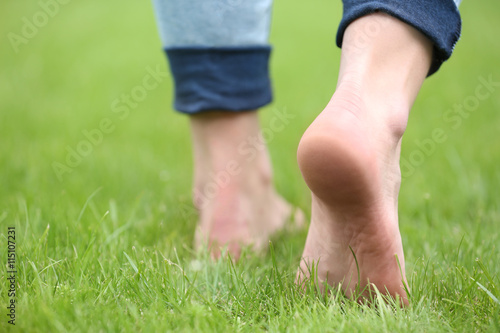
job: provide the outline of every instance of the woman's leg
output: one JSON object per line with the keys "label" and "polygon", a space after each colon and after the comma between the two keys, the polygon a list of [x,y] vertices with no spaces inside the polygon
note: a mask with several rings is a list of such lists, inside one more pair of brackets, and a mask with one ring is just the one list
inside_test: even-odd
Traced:
{"label": "woman's leg", "polygon": [[[405,130],[410,109],[424,80],[430,71],[436,70],[443,61],[443,51],[432,36],[427,36],[398,18],[385,14],[383,8],[351,21],[342,33],[342,54],[337,88],[330,102],[303,135],[298,148],[298,162],[304,178],[312,193],[312,212],[311,223],[298,276],[299,282],[308,277],[313,266],[317,269],[319,282],[325,281],[334,286],[341,284],[347,295],[352,296],[356,289],[370,291],[370,284],[374,285],[382,292],[394,296],[399,295],[404,303],[409,302],[402,282],[406,281],[403,249],[398,224],[398,194],[401,179],[399,161],[402,135]],[[345,2],[364,2],[347,0]]]}
{"label": "woman's leg", "polygon": [[201,214],[194,245],[201,246],[208,245],[216,258],[220,255],[220,246],[226,246],[233,257],[239,256],[242,245],[252,245],[257,249],[266,246],[270,235],[282,227],[291,213],[291,208],[276,192],[272,183],[272,168],[265,143],[261,143],[260,129],[256,109],[272,101],[268,67],[270,48],[267,41],[270,23],[272,0],[245,1],[241,0],[195,0],[191,1],[155,0],[155,7],[160,33],[175,81],[175,109],[190,116],[194,158],[194,201]]}

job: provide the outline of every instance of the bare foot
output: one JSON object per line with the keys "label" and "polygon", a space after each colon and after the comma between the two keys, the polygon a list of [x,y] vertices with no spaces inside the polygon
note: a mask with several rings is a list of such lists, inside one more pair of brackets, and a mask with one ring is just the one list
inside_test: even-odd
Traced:
{"label": "bare foot", "polygon": [[[308,129],[300,141],[298,152],[298,161],[305,180],[312,192],[312,210],[311,223],[301,263],[301,271],[307,274],[313,263],[317,265],[319,282],[325,281],[334,286],[340,283],[348,296],[352,295],[356,288],[362,289],[370,283],[375,284],[383,293],[387,287],[390,294],[407,297],[403,288],[404,272],[404,255],[398,226],[397,209],[397,198],[400,178],[398,161],[396,152],[399,148],[399,141],[396,136],[389,142],[381,142],[370,136],[370,123],[364,121],[344,108],[352,106],[348,97],[350,92],[339,88],[330,103],[319,117]],[[397,258],[400,262],[402,271],[398,267]]]}
{"label": "bare foot", "polygon": [[[326,282],[332,286],[340,285],[348,297],[356,296],[358,290],[365,290],[365,297],[373,284],[383,293],[402,298],[402,303],[407,303],[407,295],[404,288],[405,278],[404,254],[398,224],[397,201],[400,183],[399,157],[401,138],[406,126],[409,110],[427,73],[430,63],[432,46],[422,35],[402,22],[383,14],[372,14],[352,22],[345,32],[339,80],[336,91],[329,104],[310,126],[302,137],[298,150],[298,162],[304,178],[312,193],[312,212],[311,223],[297,279],[298,283],[310,277],[310,269],[314,266],[317,270],[318,283]],[[362,50],[355,43],[360,40],[367,26],[378,25],[379,33],[362,46]]]}
{"label": "bare foot", "polygon": [[218,258],[221,254],[221,248],[226,247],[229,254],[235,259],[239,257],[243,246],[250,246],[257,251],[265,248],[273,234],[285,227],[286,222],[290,220],[296,226],[301,226],[304,222],[304,217],[301,211],[296,211],[280,196],[276,192],[272,183],[272,173],[267,148],[259,134],[260,129],[256,112],[231,113],[227,112],[212,112],[191,117],[195,164],[194,201],[200,215],[199,225],[195,237],[195,246],[199,248],[208,247],[213,257]]}

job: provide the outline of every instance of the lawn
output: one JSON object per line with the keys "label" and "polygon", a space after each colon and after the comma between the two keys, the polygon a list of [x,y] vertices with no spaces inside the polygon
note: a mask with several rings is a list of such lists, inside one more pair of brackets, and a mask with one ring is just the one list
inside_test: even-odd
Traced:
{"label": "lawn", "polygon": [[[274,331],[391,332],[500,332],[500,83],[499,2],[465,0],[461,7],[464,22],[462,37],[451,60],[426,81],[414,106],[403,142],[402,161],[403,178],[399,211],[411,296],[411,306],[402,310],[381,302],[375,307],[359,305],[333,293],[325,297],[315,293],[299,294],[293,282],[307,230],[276,236],[269,251],[260,257],[247,252],[235,265],[230,260],[211,261],[206,254],[192,251],[192,240],[197,217],[191,202],[191,152],[187,118],[172,111],[172,83],[156,30],[150,1],[70,1],[43,10],[44,2],[7,0],[1,2],[0,95],[0,257],[1,331],[46,332]],[[273,104],[261,110],[262,127],[267,127],[275,109],[295,115],[286,128],[268,140],[275,169],[274,181],[281,195],[310,214],[310,197],[296,164],[296,148],[302,133],[328,101],[335,87],[340,52],[334,44],[336,28],[341,16],[341,1],[311,0],[276,1],[271,39],[274,49],[271,63],[275,97]],[[11,287],[7,264],[9,230],[15,232],[15,297],[8,296]],[[141,99],[117,112],[121,96],[141,89]],[[143,90],[143,78],[154,72],[156,87]],[[15,326],[8,324],[11,300],[15,300]]]}

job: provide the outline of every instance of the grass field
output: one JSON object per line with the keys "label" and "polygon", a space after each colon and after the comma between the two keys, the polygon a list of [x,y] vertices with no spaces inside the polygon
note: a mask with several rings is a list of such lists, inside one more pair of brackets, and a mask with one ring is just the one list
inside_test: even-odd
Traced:
{"label": "grass field", "polygon": [[[204,253],[194,253],[191,247],[196,218],[191,202],[191,153],[187,119],[172,111],[172,84],[158,38],[151,3],[135,1],[72,1],[53,9],[45,23],[42,8],[38,1],[1,1],[0,96],[0,232],[1,294],[0,331],[47,332],[275,331],[416,332],[500,332],[500,83],[499,1],[463,1],[463,33],[454,55],[437,74],[427,80],[411,114],[402,152],[403,181],[400,197],[400,221],[411,293],[411,306],[404,310],[385,305],[369,308],[338,297],[298,294],[293,281],[307,230],[277,236],[265,256],[246,255],[234,265],[224,260],[213,262]],[[275,168],[275,184],[282,195],[309,214],[311,198],[297,168],[295,152],[300,136],[327,102],[335,88],[339,53],[333,41],[341,14],[341,1],[276,1],[271,39],[274,46],[272,63],[275,97],[273,104],[261,111],[263,128],[267,126],[274,109],[285,109],[295,117],[284,131],[275,133],[269,144]],[[113,113],[113,105],[122,94],[130,94],[150,71],[158,71],[157,85],[125,113]],[[16,298],[8,297],[7,249],[8,227],[16,227]],[[10,325],[7,306],[15,299],[15,326]],[[30,30],[26,22],[35,20],[39,26]],[[456,113],[457,104],[467,112]],[[477,96],[477,89],[489,93]],[[86,154],[73,156],[78,149]]]}

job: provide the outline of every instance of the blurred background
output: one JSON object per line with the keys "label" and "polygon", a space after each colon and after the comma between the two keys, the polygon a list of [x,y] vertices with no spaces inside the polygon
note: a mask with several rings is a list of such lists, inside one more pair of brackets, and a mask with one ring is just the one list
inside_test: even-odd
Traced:
{"label": "blurred background", "polygon": [[[41,234],[50,223],[51,229],[50,245],[58,244],[57,235],[74,232],[110,235],[120,227],[122,233],[115,246],[135,244],[164,248],[190,246],[196,218],[191,202],[191,152],[187,118],[172,110],[172,82],[156,29],[152,5],[147,1],[47,1],[6,1],[0,3],[2,46],[0,50],[0,221],[4,224],[12,223],[29,224],[33,234]],[[433,244],[447,238],[455,249],[463,234],[498,239],[500,171],[500,39],[499,2],[495,0],[475,1],[465,0],[460,8],[463,19],[462,36],[452,57],[437,74],[427,79],[412,111],[403,146],[403,180],[400,205],[401,224],[408,260],[414,260],[421,252],[432,252]],[[335,45],[336,29],[341,17],[341,2],[324,0],[300,1],[276,0],[274,7],[271,40],[274,49],[271,66],[275,98],[273,104],[260,111],[262,126],[266,127],[274,109],[285,109],[295,117],[284,131],[275,134],[269,143],[278,190],[289,200],[309,213],[310,197],[296,164],[296,147],[303,132],[329,100],[335,88],[340,51]],[[115,112],[119,98],[134,93],[137,97],[122,112]],[[152,72],[159,73],[155,89],[143,89],[143,79]],[[305,232],[293,237],[294,252],[298,257],[305,236]],[[480,85],[490,93],[480,98],[476,95]],[[467,112],[458,114],[455,105],[462,105]],[[438,143],[432,137],[436,128],[440,134]]]}

